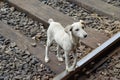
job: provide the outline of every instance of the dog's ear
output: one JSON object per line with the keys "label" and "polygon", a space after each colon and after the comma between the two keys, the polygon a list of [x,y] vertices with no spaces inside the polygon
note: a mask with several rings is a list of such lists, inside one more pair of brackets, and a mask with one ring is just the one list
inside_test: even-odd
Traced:
{"label": "dog's ear", "polygon": [[85,23],[85,21],[81,20],[79,22],[84,25]]}
{"label": "dog's ear", "polygon": [[81,20],[79,21],[82,26],[83,24],[84,29],[85,28],[87,24],[86,21]]}
{"label": "dog's ear", "polygon": [[87,22],[82,20],[78,21],[81,23],[79,24],[86,25],[87,23]]}
{"label": "dog's ear", "polygon": [[72,32],[72,27],[73,29],[72,25],[70,25],[66,27],[65,30],[66,33]]}

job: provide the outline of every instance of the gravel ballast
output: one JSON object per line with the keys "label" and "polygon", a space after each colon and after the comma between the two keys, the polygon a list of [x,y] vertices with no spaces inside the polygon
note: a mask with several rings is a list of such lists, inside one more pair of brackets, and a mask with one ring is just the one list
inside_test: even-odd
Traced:
{"label": "gravel ballast", "polygon": [[110,37],[114,34],[120,31],[120,21],[113,19],[107,18],[109,17],[101,16],[95,13],[91,13],[83,8],[76,5],[76,4],[69,2],[66,0],[40,0],[38,1],[42,1],[40,2],[50,6],[55,9],[65,14],[70,16],[76,20],[80,20],[81,19],[86,21],[87,25],[87,27],[89,27],[95,29],[99,31],[103,31],[107,33]]}
{"label": "gravel ballast", "polygon": [[[38,34],[39,32],[40,37],[38,38],[41,38],[41,41],[45,41],[46,39],[46,28],[45,30],[43,24],[28,17],[27,14],[16,10],[15,8],[8,5],[8,3],[1,2],[0,15],[0,20],[9,25],[13,27],[12,28],[19,31],[28,37],[32,37],[31,38]],[[46,44],[44,42],[41,43]]]}
{"label": "gravel ballast", "polygon": [[104,64],[93,73],[92,74],[91,73],[89,77],[84,80],[120,80],[120,52],[117,52],[113,57],[108,60],[106,60],[108,61]]}
{"label": "gravel ballast", "polygon": [[120,8],[120,0],[103,0],[101,1],[107,2],[107,3]]}
{"label": "gravel ballast", "polygon": [[5,37],[0,34],[0,80],[52,80],[52,78],[53,78],[55,74],[49,67],[42,63],[39,59],[32,55],[29,51],[25,50],[22,50],[18,48],[16,43],[11,41],[10,39],[6,39]]}

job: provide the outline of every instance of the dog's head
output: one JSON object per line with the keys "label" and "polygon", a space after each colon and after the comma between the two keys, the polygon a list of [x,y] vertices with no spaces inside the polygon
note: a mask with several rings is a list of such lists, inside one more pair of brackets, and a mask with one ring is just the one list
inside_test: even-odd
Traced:
{"label": "dog's head", "polygon": [[76,22],[71,25],[70,25],[65,28],[65,32],[70,33],[68,34],[72,34],[77,37],[82,38],[86,38],[87,36],[87,34],[84,30],[85,26],[85,22],[82,20],[78,21],[80,22]]}

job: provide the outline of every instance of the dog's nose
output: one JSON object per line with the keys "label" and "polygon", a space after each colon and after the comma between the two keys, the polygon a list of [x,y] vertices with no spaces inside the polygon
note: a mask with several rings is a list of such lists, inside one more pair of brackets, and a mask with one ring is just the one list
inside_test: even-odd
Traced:
{"label": "dog's nose", "polygon": [[88,35],[84,35],[84,38],[88,37],[86,36]]}

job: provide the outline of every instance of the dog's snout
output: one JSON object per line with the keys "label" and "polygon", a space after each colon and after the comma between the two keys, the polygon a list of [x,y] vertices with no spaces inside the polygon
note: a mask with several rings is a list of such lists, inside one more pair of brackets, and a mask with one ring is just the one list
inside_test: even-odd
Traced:
{"label": "dog's snout", "polygon": [[88,35],[84,35],[84,38],[88,37],[86,36]]}

